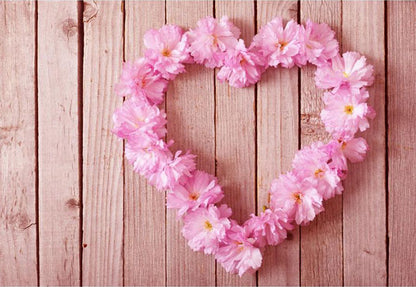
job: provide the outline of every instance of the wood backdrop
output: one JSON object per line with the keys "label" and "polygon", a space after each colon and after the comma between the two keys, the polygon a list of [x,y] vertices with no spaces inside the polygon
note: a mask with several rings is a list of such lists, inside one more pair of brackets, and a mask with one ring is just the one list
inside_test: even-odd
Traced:
{"label": "wood backdrop", "polygon": [[[343,285],[416,285],[415,202],[415,120],[416,2],[350,1],[228,1],[97,1],[0,1],[0,285]],[[112,113],[123,101],[113,93],[123,60],[132,60],[143,53],[142,36],[147,29],[173,22],[184,27],[194,26],[198,18],[227,15],[242,29],[242,35],[248,44],[259,27],[277,15],[304,22],[307,18],[328,23],[335,29],[343,51],[355,50],[366,55],[376,69],[376,83],[370,90],[377,117],[365,135],[371,147],[366,162],[353,166],[345,185],[345,194],[325,203],[326,210],[309,226],[296,229],[282,245],[267,249],[262,268],[254,275],[235,276],[227,274],[212,258],[190,250],[180,234],[180,226],[173,212],[164,208],[165,195],[148,186],[123,159],[123,144],[112,135]],[[271,179],[288,169],[297,148],[315,140],[328,138],[319,119],[322,92],[315,88],[311,66],[301,70],[269,69],[257,86],[245,89],[234,89],[215,80],[215,71],[193,66],[169,86],[166,108],[169,120],[168,136],[176,140],[175,148],[189,148],[198,155],[198,168],[217,174],[226,194],[225,202],[232,206],[236,218],[241,221],[265,204]]]}

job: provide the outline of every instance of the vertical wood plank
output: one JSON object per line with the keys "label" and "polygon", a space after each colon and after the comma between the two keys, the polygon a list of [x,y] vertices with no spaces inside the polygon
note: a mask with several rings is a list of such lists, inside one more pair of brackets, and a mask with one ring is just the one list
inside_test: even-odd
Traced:
{"label": "vertical wood plank", "polygon": [[[179,75],[175,81],[170,83],[167,97],[168,139],[175,139],[173,150],[179,149],[184,150],[190,149],[197,157],[197,168],[212,174],[215,174],[215,138],[214,115],[214,72],[201,66],[188,65],[186,74]],[[168,209],[167,218],[167,285],[215,285],[215,264],[213,256],[206,256],[202,252],[196,253],[190,249],[181,234],[182,225],[176,220],[176,211]],[[167,1],[167,23],[177,24],[186,28],[195,26],[197,20],[213,13],[213,1]]]}
{"label": "vertical wood plank", "polygon": [[[309,226],[301,228],[301,285],[342,285],[343,279],[342,256],[343,256],[342,243],[342,196],[338,196],[324,203],[325,211],[318,216]],[[323,91],[316,88],[314,78],[315,67],[311,66],[301,68],[301,145],[304,146],[318,140],[327,141],[329,137],[320,119],[320,112],[323,105],[321,98],[323,95]],[[318,22],[324,22],[331,26],[336,32],[337,39],[341,44],[341,1],[310,0],[301,2],[301,18],[303,24],[308,19]]]}
{"label": "vertical wood plank", "polygon": [[370,146],[370,150],[365,161],[359,164],[351,165],[349,174],[344,184],[345,189],[343,199],[343,239],[344,261],[344,285],[386,285],[386,196],[385,137],[385,78],[384,19],[384,2],[374,1],[359,2],[347,1],[342,3],[342,34],[344,51],[356,51],[366,56],[368,62],[375,66],[375,83],[369,90],[371,96],[369,103],[377,111],[377,118],[370,123],[371,128],[363,134]]}
{"label": "vertical wood plank", "polygon": [[121,1],[85,1],[83,18],[84,24],[83,101],[83,223],[82,284],[87,286],[96,285],[123,285],[123,259],[122,255],[123,235],[123,144],[111,133],[112,125],[112,112],[122,103],[122,99],[114,95],[114,85],[117,81],[121,68],[123,48],[123,17]]}
{"label": "vertical wood plank", "polygon": [[[124,218],[124,285],[160,286],[166,284],[166,265],[165,226],[166,222],[165,213],[165,194],[148,185],[146,180],[133,172],[131,165],[125,159],[125,185]],[[165,22],[165,1],[125,1],[125,57],[127,61],[132,61],[144,55],[143,37],[145,32],[149,29],[161,27]]]}
{"label": "vertical wood plank", "polygon": [[1,41],[0,46],[0,92],[1,96],[0,105],[0,200],[0,285],[4,286],[15,285],[37,285],[36,230],[36,183],[35,104],[35,1],[21,1],[17,2],[1,1],[0,6],[0,18],[3,22],[0,28]]}
{"label": "vertical wood plank", "polygon": [[[261,80],[257,85],[257,169],[258,204],[256,210],[261,210],[264,205],[268,206],[268,193],[272,180],[291,168],[291,162],[298,147],[298,69],[269,68],[263,75]],[[299,230],[295,229],[285,242],[275,247],[267,247],[264,254],[262,267],[258,273],[258,286],[280,285],[299,285]],[[257,5],[258,30],[264,25],[275,17],[281,17],[286,21],[292,19],[297,20],[298,12],[298,3],[294,1],[259,1]]]}
{"label": "vertical wood plank", "polygon": [[403,2],[388,2],[387,7],[388,71],[388,160],[389,164],[388,187],[388,206],[389,266],[388,285],[416,285],[416,274],[414,270],[416,263],[416,246],[414,238],[416,231],[416,214],[414,210],[414,202],[416,201],[414,164],[416,160],[416,154],[414,148],[416,140],[416,130],[414,124],[416,105],[415,97],[416,85],[414,78],[414,64],[416,60],[416,55],[415,51],[416,39],[415,35],[416,25],[414,18],[416,14],[416,2],[410,1]]}
{"label": "vertical wood plank", "polygon": [[40,285],[80,285],[80,212],[79,175],[78,86],[78,5],[77,1],[67,1],[65,2],[38,2],[38,72],[39,136],[39,253]]}
{"label": "vertical wood plank", "polygon": [[[256,144],[256,118],[255,87],[240,89],[232,88],[228,84],[216,81],[216,154],[218,179],[225,192],[224,202],[233,208],[233,218],[241,223],[248,218],[250,213],[255,213],[256,207],[256,164],[255,160]],[[215,16],[219,19],[226,14],[233,23],[241,29],[242,37],[245,41],[246,47],[250,44],[255,32],[255,1],[234,1],[222,0],[215,2]],[[241,278],[226,272],[221,266],[217,263],[217,285],[256,285],[256,275],[246,274]]]}

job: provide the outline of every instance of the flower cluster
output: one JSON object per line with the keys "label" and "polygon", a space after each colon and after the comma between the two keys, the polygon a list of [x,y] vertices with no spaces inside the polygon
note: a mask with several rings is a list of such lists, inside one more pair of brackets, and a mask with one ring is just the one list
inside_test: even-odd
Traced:
{"label": "flower cluster", "polygon": [[[262,27],[248,48],[239,37],[240,31],[225,17],[219,20],[208,17],[199,21],[196,27],[186,32],[174,25],[166,25],[161,28],[148,31],[144,36],[145,56],[132,63],[125,63],[116,91],[119,96],[126,98],[122,107],[116,110],[113,116],[114,124],[113,132],[120,138],[126,140],[125,155],[137,173],[147,178],[150,183],[162,191],[167,190],[167,207],[177,209],[178,219],[183,221],[182,233],[194,251],[202,251],[206,254],[213,254],[219,263],[229,272],[241,274],[255,271],[261,266],[263,248],[268,245],[277,245],[287,237],[287,231],[293,229],[295,224],[309,224],[323,209],[323,201],[343,192],[342,181],[347,175],[349,161],[355,163],[363,160],[368,149],[365,139],[355,137],[356,131],[363,131],[369,127],[368,118],[374,118],[375,112],[366,102],[369,96],[366,87],[373,83],[373,67],[367,64],[365,58],[354,51],[338,55],[338,43],[335,39],[335,34],[328,25],[307,21],[305,25],[300,25],[291,20],[284,27],[282,19],[276,18]],[[209,68],[220,68],[217,76],[220,81],[228,81],[232,87],[246,87],[257,82],[268,66],[289,68],[310,63],[317,66],[315,80],[318,87],[326,90],[323,98],[325,105],[321,117],[327,131],[331,134],[333,139],[326,144],[317,142],[298,151],[292,163],[292,170],[274,180],[269,191],[270,196],[269,205],[258,215],[253,215],[242,225],[231,219],[231,209],[225,204],[218,204],[225,195],[215,176],[196,169],[195,156],[188,152],[170,152],[173,141],[166,142],[166,113],[157,106],[163,102],[169,80],[173,80],[179,74],[185,72],[185,65],[192,63],[202,64]]]}

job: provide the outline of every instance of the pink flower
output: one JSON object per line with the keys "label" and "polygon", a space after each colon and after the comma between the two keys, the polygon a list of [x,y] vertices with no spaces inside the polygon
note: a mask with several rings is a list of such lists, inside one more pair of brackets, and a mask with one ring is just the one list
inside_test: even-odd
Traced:
{"label": "pink flower", "polygon": [[253,47],[257,48],[262,55],[267,59],[268,65],[275,67],[280,64],[282,67],[289,68],[294,67],[294,58],[300,51],[302,43],[299,37],[300,27],[297,23],[292,20],[291,19],[283,29],[282,18],[274,18],[273,20],[261,28],[259,33],[253,38]]}
{"label": "pink flower", "polygon": [[183,180],[191,176],[191,174],[195,169],[196,166],[195,159],[196,156],[189,153],[180,156],[181,151],[177,151],[174,157],[168,160],[165,166],[161,166],[159,170],[152,174],[148,174],[148,179],[149,183],[155,186],[160,190],[172,189]]}
{"label": "pink flower", "polygon": [[126,143],[126,148],[125,155],[129,162],[133,165],[134,171],[140,173],[141,175],[148,176],[156,172],[161,169],[172,156],[166,144],[163,140],[159,140],[155,142],[142,141],[142,139],[138,137],[134,137]]}
{"label": "pink flower", "polygon": [[353,163],[355,163],[363,161],[365,157],[367,150],[368,152],[369,147],[365,139],[360,137],[361,138],[354,138],[348,141],[342,143],[342,150],[346,158]]}
{"label": "pink flower", "polygon": [[335,194],[341,194],[343,188],[341,184],[341,180],[338,175],[337,170],[331,169],[327,162],[329,161],[329,157],[327,153],[325,153],[325,146],[320,143],[314,145],[305,147],[297,152],[292,164],[293,168],[293,174],[297,177],[300,182],[305,180],[311,183],[314,188],[320,193],[325,200],[335,196]]}
{"label": "pink flower", "polygon": [[267,209],[258,216],[252,214],[250,219],[245,222],[245,227],[250,236],[255,239],[254,245],[261,248],[267,245],[276,245],[283,241],[287,236],[287,230],[293,229],[293,226],[287,221],[289,221],[286,213],[280,210],[273,211],[269,209]]}
{"label": "pink flower", "polygon": [[167,194],[167,208],[178,208],[178,215],[181,216],[190,210],[195,210],[200,207],[206,207],[211,204],[219,202],[224,197],[221,187],[217,183],[217,179],[213,176],[202,171],[196,170],[193,173],[183,185],[178,185],[173,187],[172,191]]}
{"label": "pink flower", "polygon": [[366,58],[355,52],[345,52],[342,57],[338,55],[332,59],[330,63],[317,68],[315,75],[316,84],[319,88],[326,89],[333,89],[334,92],[341,88],[349,90],[353,93],[360,93],[360,89],[365,86],[371,86],[374,80],[373,74],[374,70],[373,66],[366,64]]}
{"label": "pink flower", "polygon": [[113,131],[118,137],[126,139],[135,134],[144,134],[153,135],[158,138],[162,138],[166,134],[166,130],[165,126],[166,122],[166,115],[163,111],[161,112],[156,106],[152,106],[144,102],[132,98],[125,101],[122,107],[116,110],[113,115],[113,120],[115,124]]}
{"label": "pink flower", "polygon": [[230,85],[234,87],[241,88],[249,86],[255,83],[259,80],[264,69],[264,63],[262,59],[257,55],[247,50],[244,44],[244,41],[240,39],[237,45],[234,50],[229,50],[225,59],[224,67],[222,67],[217,75],[218,79],[223,82],[228,80]]}
{"label": "pink flower", "polygon": [[366,101],[369,97],[368,92],[364,89],[359,90],[359,94],[354,94],[345,89],[339,89],[336,93],[326,92],[324,95],[323,100],[325,104],[325,108],[321,112],[321,118],[325,125],[326,130],[333,135],[334,138],[342,138],[346,140],[351,139],[358,130],[362,131],[366,130],[369,126],[368,118],[374,118],[374,110],[367,105]]}
{"label": "pink flower", "polygon": [[328,164],[330,168],[336,171],[341,180],[345,179],[347,174],[348,169],[347,160],[342,150],[342,144],[343,143],[338,140],[331,140],[329,143],[324,146],[325,151],[328,155],[330,159],[329,161],[328,159]]}
{"label": "pink flower", "polygon": [[335,32],[325,23],[319,24],[308,20],[305,25],[304,38],[304,52],[306,57],[309,62],[318,66],[321,66],[325,64],[331,59],[337,55],[339,50],[338,42],[335,38]]}
{"label": "pink flower", "polygon": [[254,272],[261,266],[262,260],[262,255],[259,248],[258,248],[253,245],[254,239],[248,237],[247,232],[244,228],[240,226],[234,221],[232,221],[232,225],[230,229],[228,229],[223,243],[221,243],[219,248],[215,255],[216,260],[224,267],[227,272],[238,273],[240,277],[246,272]]}
{"label": "pink flower", "polygon": [[271,196],[271,206],[273,210],[281,209],[288,214],[289,219],[294,219],[297,224],[305,224],[313,220],[317,214],[323,211],[322,201],[322,197],[316,189],[307,181],[301,182],[291,173],[278,176],[280,177],[273,181],[270,192]]}
{"label": "pink flower", "polygon": [[154,67],[156,71],[160,72],[163,78],[170,80],[175,79],[176,75],[185,71],[184,65],[189,59],[187,40],[186,37],[183,37],[183,32],[181,28],[175,25],[166,25],[158,30],[152,29],[146,32],[144,36],[144,44],[147,49],[145,54],[149,61]]}
{"label": "pink flower", "polygon": [[236,46],[240,33],[239,29],[232,24],[226,16],[222,17],[220,21],[210,16],[209,16],[198,21],[196,29],[191,29],[187,34],[189,42],[189,47],[190,53],[196,63],[205,65],[206,67],[211,68],[219,67],[223,65],[224,58],[227,50],[232,49]]}
{"label": "pink flower", "polygon": [[195,251],[204,251],[205,254],[213,254],[218,250],[220,242],[225,238],[226,232],[230,227],[230,221],[227,217],[222,217],[219,209],[214,205],[210,205],[205,208],[200,208],[190,212],[184,216],[184,225],[182,231],[183,236],[188,240],[188,245]]}
{"label": "pink flower", "polygon": [[168,82],[160,76],[160,74],[155,72],[150,64],[144,58],[140,58],[133,63],[128,62],[124,63],[119,82],[115,88],[116,92],[119,96],[126,97],[132,96],[142,100],[148,101],[151,104],[160,104],[163,100],[164,94],[166,90]]}

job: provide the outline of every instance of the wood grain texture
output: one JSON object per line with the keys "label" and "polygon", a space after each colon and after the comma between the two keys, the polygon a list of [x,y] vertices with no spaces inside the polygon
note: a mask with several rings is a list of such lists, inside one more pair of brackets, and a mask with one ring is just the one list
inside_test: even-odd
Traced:
{"label": "wood grain texture", "polygon": [[123,18],[121,1],[85,1],[84,6],[83,18],[84,24],[83,90],[83,219],[82,285],[107,285],[114,286],[123,284],[123,171],[123,144],[111,133],[112,125],[112,112],[121,105],[122,99],[114,95],[114,86],[118,79],[123,57]]}
{"label": "wood grain texture", "polygon": [[[225,193],[224,201],[233,209],[233,218],[242,224],[251,214],[256,212],[256,117],[255,86],[243,89],[232,88],[226,83],[221,83],[216,79],[216,149],[217,175]],[[215,15],[218,19],[226,14],[241,31],[241,37],[248,46],[254,36],[255,28],[254,1],[224,1],[215,1]],[[217,284],[221,286],[226,285],[256,285],[256,276],[252,274],[245,274],[242,278],[225,272],[224,268],[217,264]]]}
{"label": "wood grain texture", "polygon": [[[279,174],[286,172],[291,168],[291,162],[298,147],[298,113],[299,109],[298,94],[298,69],[269,68],[262,76],[262,80],[257,84],[257,185],[258,192],[257,197],[257,210],[261,211],[264,205],[269,206],[268,193],[273,179],[277,178]],[[262,268],[258,271],[258,286],[281,285],[299,285],[299,230],[295,229],[287,240],[278,246],[266,248],[264,255]],[[278,15],[285,20],[293,19],[297,21],[298,3],[293,1],[258,1],[257,6],[257,23],[258,29]]]}
{"label": "wood grain texture", "polygon": [[38,72],[39,170],[39,257],[40,285],[80,285],[80,226],[79,159],[78,102],[78,1],[67,1],[65,2],[38,2]]}
{"label": "wood grain texture", "polygon": [[415,146],[416,138],[416,130],[414,124],[416,105],[415,95],[416,89],[416,83],[413,76],[416,57],[415,47],[416,43],[415,33],[416,29],[416,24],[414,20],[416,13],[416,2],[407,1],[403,2],[387,2],[387,9],[388,69],[388,131],[388,168],[389,172],[388,179],[388,234],[389,238],[388,285],[416,286],[416,274],[414,270],[416,263],[416,244],[414,238],[416,231],[416,215],[413,203],[416,201],[414,164],[416,160]]}
{"label": "wood grain texture", "polygon": [[[346,1],[342,3],[343,18],[342,27],[343,51],[356,51],[366,56],[369,63],[375,66],[375,84],[369,88],[370,97],[369,104],[376,109],[377,115],[376,119],[370,122],[371,128],[363,134],[371,148],[364,163],[351,165],[348,177],[344,184],[345,189],[343,197],[343,239],[344,261],[344,285],[386,285],[387,274],[386,267],[386,231],[385,227],[386,219],[386,184],[385,177],[386,173],[385,158],[386,139],[385,134],[385,60],[384,37],[384,2],[373,1],[361,2]],[[367,17],[370,13],[372,17]]]}
{"label": "wood grain texture", "polygon": [[[165,193],[159,192],[147,183],[146,179],[134,173],[130,164],[125,159],[125,185],[124,218],[124,284],[129,285],[156,286],[165,285],[166,277],[166,265],[165,226],[166,222],[165,213]],[[144,55],[143,35],[149,29],[158,28],[165,24],[165,1],[125,1],[125,60],[132,61]]]}
{"label": "wood grain texture", "polygon": [[0,98],[0,222],[0,285],[4,286],[13,285],[37,285],[36,230],[36,191],[35,182],[36,178],[35,111],[35,1],[23,1],[21,2],[0,2],[0,18],[4,21],[0,28],[1,41],[0,46]]}
{"label": "wood grain texture", "polygon": [[[301,285],[342,285],[343,281],[343,273],[342,260],[343,256],[342,243],[342,196],[338,196],[324,203],[325,211],[317,216],[309,226],[301,228]],[[316,88],[314,78],[315,67],[310,65],[301,69],[301,113],[300,117],[301,121],[301,145],[304,146],[318,140],[327,141],[329,137],[320,119],[320,112],[323,105],[321,98],[324,92]],[[336,32],[337,39],[341,44],[341,1],[311,1],[301,1],[301,19],[303,23],[308,19],[318,22],[324,22],[331,26]]]}
{"label": "wood grain texture", "polygon": [[[175,81],[170,83],[167,97],[168,139],[175,139],[173,150],[179,149],[185,151],[189,148],[197,157],[197,168],[212,174],[215,174],[215,137],[214,114],[214,72],[201,66],[187,66],[187,72],[177,77]],[[168,210],[167,217],[167,236],[166,240],[167,250],[167,285],[215,285],[215,262],[213,256],[207,256],[201,252],[197,253],[192,251],[181,234],[182,225],[177,221],[176,210]],[[166,9],[167,13],[167,23],[174,23],[185,28],[194,27],[198,19],[211,15],[213,11],[213,1],[168,1]]]}

